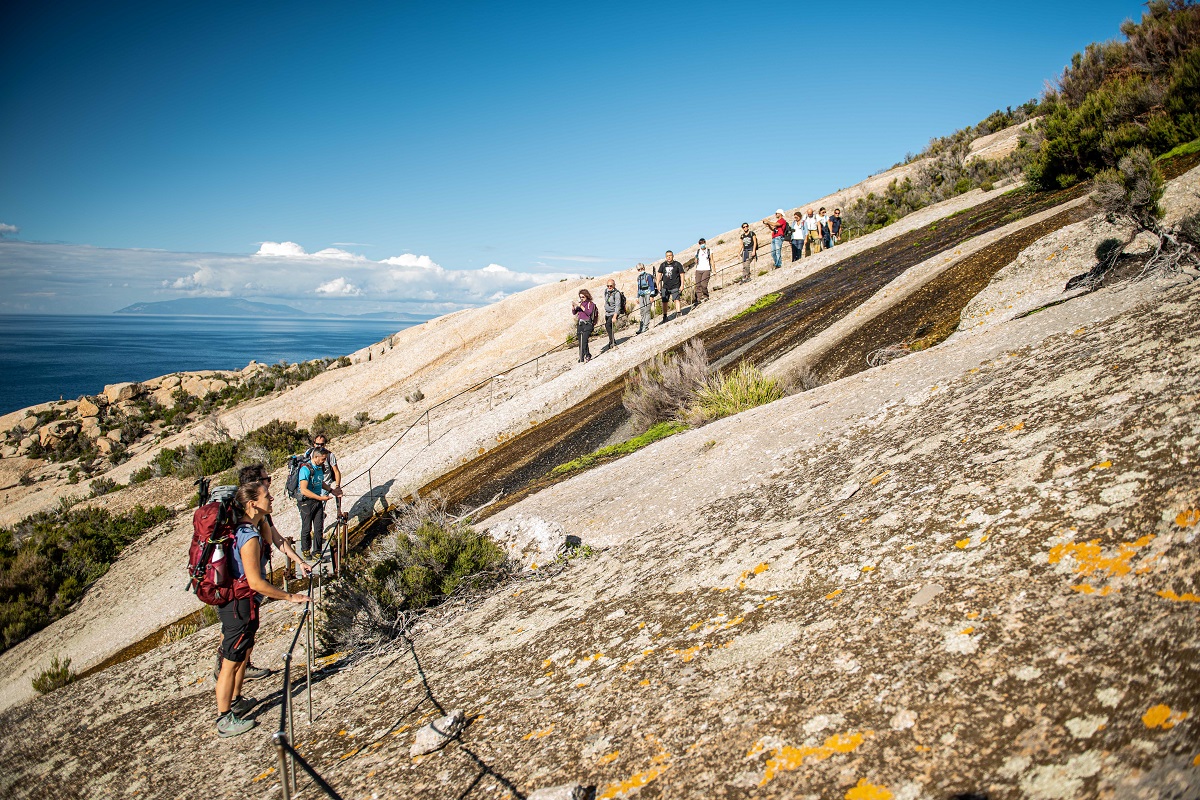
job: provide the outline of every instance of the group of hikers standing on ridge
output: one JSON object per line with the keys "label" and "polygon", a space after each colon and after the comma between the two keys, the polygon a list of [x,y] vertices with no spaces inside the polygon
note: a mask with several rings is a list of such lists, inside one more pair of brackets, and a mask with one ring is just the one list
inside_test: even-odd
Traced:
{"label": "group of hikers standing on ridge", "polygon": [[238,487],[217,487],[209,497],[203,497],[194,517],[194,536],[189,562],[190,585],[201,600],[215,606],[222,626],[222,641],[217,651],[215,671],[217,713],[216,726],[219,737],[237,736],[250,730],[258,723],[247,716],[259,702],[243,694],[243,682],[271,675],[271,670],[254,666],[250,661],[259,624],[259,607],[266,597],[301,604],[309,603],[308,594],[288,592],[270,583],[271,548],[277,548],[294,565],[297,577],[310,575],[314,564],[322,559],[326,501],[342,497],[341,474],[324,434],[318,433],[306,453],[291,458],[286,492],[297,501],[301,522],[301,548],[298,554],[291,539],[283,536],[272,523],[273,501],[270,473],[262,463],[245,466],[238,473]]}
{"label": "group of hikers standing on ridge", "polygon": [[[687,268],[676,259],[673,251],[667,250],[663,261],[652,271],[643,263],[637,263],[637,287],[634,304],[630,302],[612,278],[608,278],[601,303],[597,304],[588,288],[580,289],[576,300],[571,303],[578,351],[578,363],[592,360],[589,340],[603,315],[608,341],[601,353],[616,347],[615,329],[619,315],[632,315],[634,307],[639,313],[639,326],[634,336],[650,330],[655,301],[661,298],[662,318],[660,325],[668,322],[672,303],[677,317],[683,313],[683,274]],[[792,263],[840,244],[842,227],[841,208],[834,209],[833,215],[826,215],[826,209],[822,206],[816,216],[810,208],[803,216],[800,211],[793,212],[794,221],[789,223],[782,208],[776,211],[774,219],[764,219],[761,224],[771,232],[772,256],[775,268],[781,268],[784,242],[790,242]],[[700,238],[695,256],[693,309],[710,298],[708,287],[714,267],[713,255],[704,238]],[[741,245],[742,276],[735,283],[749,282],[751,275],[751,264],[757,261],[759,238],[748,222],[743,222],[738,233]]]}
{"label": "group of hikers standing on ridge", "polygon": [[[798,210],[793,213],[793,220],[789,222],[783,209],[777,209],[774,218],[762,219],[762,225],[771,232],[772,259],[775,268],[782,267],[782,253],[785,242],[790,243],[792,264],[804,257],[817,254],[840,243],[842,225],[841,208],[835,208],[832,215],[827,215],[825,207],[820,207],[817,214],[810,208],[803,214]],[[743,253],[743,264],[749,263],[746,252],[748,224],[743,223],[742,229]],[[749,269],[747,265],[744,269],[744,278],[749,278]]]}

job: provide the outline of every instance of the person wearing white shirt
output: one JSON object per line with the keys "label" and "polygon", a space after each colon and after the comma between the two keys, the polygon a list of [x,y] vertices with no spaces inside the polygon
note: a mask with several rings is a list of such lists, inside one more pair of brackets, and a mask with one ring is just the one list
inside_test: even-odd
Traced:
{"label": "person wearing white shirt", "polygon": [[700,238],[698,242],[699,246],[696,255],[695,278],[695,290],[693,308],[697,306],[702,302],[709,299],[708,285],[712,269],[712,251],[707,248],[705,238]]}
{"label": "person wearing white shirt", "polygon": [[805,234],[805,255],[810,256],[820,252],[822,248],[819,232],[820,225],[818,220],[814,215],[812,209],[808,209],[804,220]]}

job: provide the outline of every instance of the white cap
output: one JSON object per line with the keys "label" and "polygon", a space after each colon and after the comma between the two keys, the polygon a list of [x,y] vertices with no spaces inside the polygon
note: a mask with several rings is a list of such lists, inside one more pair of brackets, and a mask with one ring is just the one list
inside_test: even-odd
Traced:
{"label": "white cap", "polygon": [[776,213],[780,215],[782,215],[785,213],[783,209],[777,209]]}

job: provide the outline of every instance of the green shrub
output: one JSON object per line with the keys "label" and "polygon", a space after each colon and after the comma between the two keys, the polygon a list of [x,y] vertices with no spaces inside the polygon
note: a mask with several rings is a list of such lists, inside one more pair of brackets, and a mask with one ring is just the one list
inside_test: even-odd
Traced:
{"label": "green shrub", "polygon": [[151,466],[147,465],[133,472],[130,478],[130,484],[133,485],[146,482],[155,476],[155,469]]}
{"label": "green shrub", "polygon": [[48,668],[32,679],[32,686],[34,690],[43,695],[63,687],[76,680],[78,675],[70,669],[71,659],[67,658],[60,660],[56,655]]}
{"label": "green shrub", "polygon": [[337,359],[337,363],[339,367],[347,367],[351,365],[351,359],[347,356],[342,356]]}
{"label": "green shrub", "polygon": [[508,568],[504,551],[485,534],[475,531],[464,521],[456,521],[447,513],[444,504],[421,498],[398,514],[387,536],[368,553],[349,559],[343,579],[328,586],[323,604],[325,615],[319,627],[320,644],[328,650],[352,650],[385,642],[399,634],[416,612],[439,603],[453,595],[487,589],[506,577]]}
{"label": "green shrub", "polygon": [[1114,262],[1123,248],[1123,243],[1120,239],[1114,238],[1107,238],[1096,245],[1094,253],[1097,262],[1104,263]]}
{"label": "green shrub", "polygon": [[252,431],[243,438],[244,442],[261,446],[268,454],[268,465],[273,469],[283,465],[288,456],[304,450],[310,438],[308,430],[298,428],[295,422],[286,422],[276,419],[259,428]]}
{"label": "green shrub", "polygon": [[709,379],[706,385],[697,392],[695,400],[686,411],[685,419],[693,424],[699,425],[778,400],[784,396],[784,392],[775,380],[767,377],[753,365],[743,360],[735,369],[727,373],[721,373]]}
{"label": "green shrub", "polygon": [[314,435],[323,434],[329,438],[344,435],[352,430],[352,426],[340,420],[339,415],[327,413],[321,413],[314,417],[311,428]]}
{"label": "green shrub", "polygon": [[72,509],[54,512],[42,512],[25,518],[10,528],[0,528],[0,630],[3,636],[1,651],[10,647],[64,615],[90,584],[104,574],[126,546],[150,528],[170,518],[170,512],[160,505],[147,510],[139,505],[125,514],[114,515],[101,508]]}
{"label": "green shrub", "polygon": [[116,481],[106,477],[100,477],[93,480],[91,484],[91,497],[99,497],[112,492],[125,488],[125,486],[116,482]]}
{"label": "green shrub", "polygon": [[1116,166],[1124,156],[1139,146],[1159,154],[1200,136],[1200,5],[1180,2],[1150,2],[1140,22],[1127,21],[1121,29],[1127,40],[1090,44],[1082,54],[1076,53],[1058,81],[1058,88],[1048,91],[1042,104],[1047,112],[1041,123],[1042,141],[1027,170],[1031,183],[1044,190],[1069,185]]}
{"label": "green shrub", "polygon": [[216,442],[200,442],[189,446],[189,452],[195,456],[195,467],[188,471],[187,477],[196,477],[213,475],[233,468],[236,462],[237,448],[237,443],[231,440],[225,440]]}

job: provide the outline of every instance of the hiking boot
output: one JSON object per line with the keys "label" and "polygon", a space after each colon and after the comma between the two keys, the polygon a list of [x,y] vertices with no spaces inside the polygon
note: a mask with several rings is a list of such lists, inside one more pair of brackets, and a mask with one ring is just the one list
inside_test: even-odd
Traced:
{"label": "hiking boot", "polygon": [[217,724],[217,732],[219,737],[226,738],[237,736],[247,732],[256,727],[258,721],[240,718],[232,710],[218,718]]}
{"label": "hiking boot", "polygon": [[247,715],[258,703],[257,698],[247,697],[237,697],[231,705],[231,713],[239,717]]}
{"label": "hiking boot", "polygon": [[273,674],[273,670],[269,668],[256,667],[253,663],[247,665],[244,678],[251,680],[255,680],[269,676]]}

